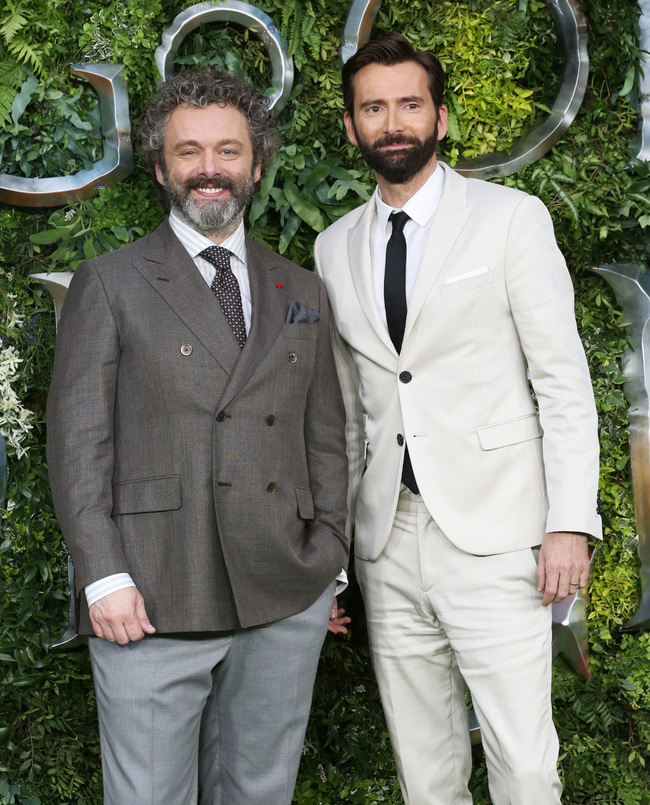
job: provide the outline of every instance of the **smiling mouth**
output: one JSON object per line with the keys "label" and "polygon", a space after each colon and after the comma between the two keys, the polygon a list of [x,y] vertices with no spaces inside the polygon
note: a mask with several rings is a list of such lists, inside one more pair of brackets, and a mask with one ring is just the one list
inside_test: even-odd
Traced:
{"label": "smiling mouth", "polygon": [[227,188],[223,187],[218,187],[211,186],[207,187],[199,187],[195,188],[198,192],[210,194],[215,194],[223,192]]}

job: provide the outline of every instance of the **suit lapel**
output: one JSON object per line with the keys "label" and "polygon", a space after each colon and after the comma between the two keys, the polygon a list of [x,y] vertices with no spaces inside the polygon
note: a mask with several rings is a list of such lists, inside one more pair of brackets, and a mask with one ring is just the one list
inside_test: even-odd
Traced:
{"label": "suit lapel", "polygon": [[278,285],[274,279],[273,272],[277,265],[274,254],[247,236],[246,241],[247,257],[252,303],[252,316],[250,332],[228,384],[220,401],[220,408],[225,407],[237,394],[258,367],[281,333],[289,304],[286,290]]}
{"label": "suit lapel", "polygon": [[467,181],[441,162],[445,175],[445,182],[442,196],[432,221],[418,273],[408,306],[403,349],[427,298],[449,255],[465,226],[473,209],[467,204]]}
{"label": "suit lapel", "polygon": [[375,301],[372,278],[370,242],[370,235],[371,225],[376,213],[375,201],[374,196],[366,205],[362,216],[354,227],[348,232],[348,249],[350,269],[358,299],[363,312],[379,338],[392,354],[397,354],[387,329],[381,318]]}
{"label": "suit lapel", "polygon": [[134,266],[161,296],[175,313],[192,331],[230,376],[233,372],[240,356],[241,351],[216,298],[195,266],[192,259],[173,233],[166,221],[150,237],[147,250],[142,257],[134,261]]}

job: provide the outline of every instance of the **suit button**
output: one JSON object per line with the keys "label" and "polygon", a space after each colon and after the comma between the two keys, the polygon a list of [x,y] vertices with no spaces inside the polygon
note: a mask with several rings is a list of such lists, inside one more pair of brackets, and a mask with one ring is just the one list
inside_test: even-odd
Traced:
{"label": "suit button", "polygon": [[272,426],[276,423],[276,418],[273,414],[266,416],[265,421],[268,426]]}
{"label": "suit button", "polygon": [[399,374],[399,380],[403,383],[408,383],[412,380],[412,376],[410,372],[406,371],[403,372]]}
{"label": "suit button", "polygon": [[270,482],[267,486],[266,491],[271,494],[276,492],[277,488],[277,484],[274,482]]}
{"label": "suit button", "polygon": [[404,438],[402,434],[400,433],[401,434],[397,434],[397,442],[400,447],[403,446],[404,442]]}
{"label": "suit button", "polygon": [[180,351],[183,356],[188,356],[193,352],[193,348],[192,345],[188,344],[184,344],[180,347]]}
{"label": "suit button", "polygon": [[223,422],[225,420],[226,416],[225,412],[224,411],[220,411],[216,416],[216,420],[219,422]]}
{"label": "suit button", "polygon": [[291,363],[296,363],[298,359],[297,354],[294,352],[290,352],[288,356],[288,361]]}

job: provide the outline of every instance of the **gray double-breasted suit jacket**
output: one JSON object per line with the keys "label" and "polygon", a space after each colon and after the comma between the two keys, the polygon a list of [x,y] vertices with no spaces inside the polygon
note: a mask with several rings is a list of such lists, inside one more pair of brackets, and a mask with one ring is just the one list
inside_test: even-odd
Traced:
{"label": "gray double-breasted suit jacket", "polygon": [[[247,247],[252,300],[252,323],[247,343],[240,349],[216,299],[166,221],[154,233],[115,252],[79,265],[62,310],[47,414],[49,471],[57,516],[76,568],[77,591],[82,597],[81,632],[92,633],[82,590],[87,584],[118,572],[129,572],[143,596],[147,612],[158,633],[228,630],[271,622],[303,610],[315,600],[347,563],[348,546],[344,534],[347,471],[343,409],[331,350],[327,301],[321,280],[248,238]],[[284,323],[288,308],[296,300],[321,313],[318,323]]]}

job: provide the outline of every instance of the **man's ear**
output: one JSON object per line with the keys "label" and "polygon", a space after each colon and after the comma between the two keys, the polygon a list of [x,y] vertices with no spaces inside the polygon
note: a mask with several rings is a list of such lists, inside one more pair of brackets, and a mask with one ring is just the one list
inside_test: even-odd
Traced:
{"label": "man's ear", "polygon": [[156,178],[159,184],[164,187],[165,183],[163,174],[161,169],[158,163],[155,163],[155,172]]}
{"label": "man's ear", "polygon": [[261,177],[262,169],[262,162],[260,159],[255,166],[253,172],[253,178],[255,183],[259,182]]}
{"label": "man's ear", "polygon": [[356,135],[352,118],[347,110],[344,114],[344,123],[348,137],[352,144],[356,146],[358,145]]}
{"label": "man's ear", "polygon": [[438,120],[438,139],[439,141],[443,139],[447,133],[448,129],[448,111],[446,105],[441,105],[437,108]]}

